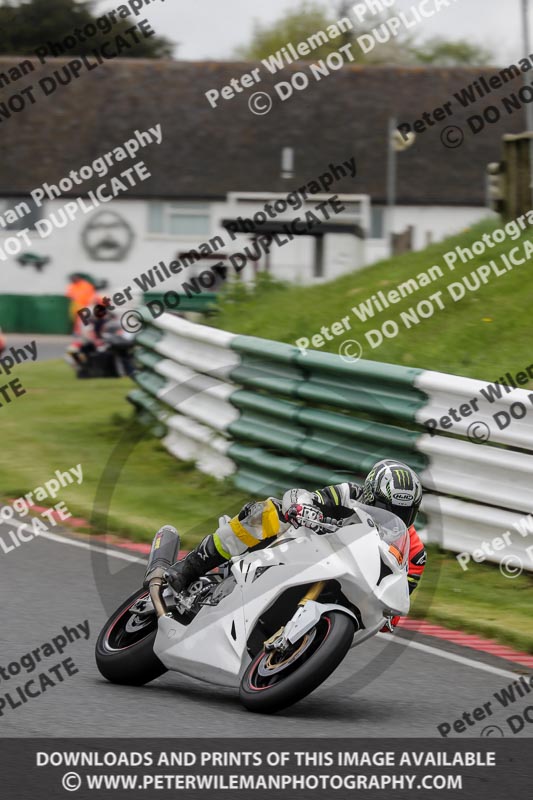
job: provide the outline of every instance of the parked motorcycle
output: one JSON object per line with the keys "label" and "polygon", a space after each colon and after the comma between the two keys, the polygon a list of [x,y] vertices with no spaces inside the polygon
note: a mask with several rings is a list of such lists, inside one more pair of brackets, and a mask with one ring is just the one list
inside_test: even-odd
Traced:
{"label": "parked motorcycle", "polygon": [[167,525],[154,538],[143,589],[135,591],[107,621],[96,643],[96,660],[100,673],[111,682],[140,686],[171,670],[217,685],[239,688],[240,702],[251,711],[270,714],[296,703],[320,686],[343,660],[349,649],[371,638],[394,616],[409,613],[407,573],[409,538],[404,522],[390,512],[360,504],[351,517],[339,525],[299,518],[300,528],[287,531],[264,547],[233,558],[218,572],[209,573],[178,594],[165,581],[165,571],[175,562],[180,545],[177,530]]}

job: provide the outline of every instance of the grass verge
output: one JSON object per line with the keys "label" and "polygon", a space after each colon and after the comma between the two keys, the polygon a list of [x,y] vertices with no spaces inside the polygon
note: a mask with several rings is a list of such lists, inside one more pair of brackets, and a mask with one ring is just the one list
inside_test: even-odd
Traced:
{"label": "grass verge", "polygon": [[[63,500],[73,515],[89,519],[96,529],[130,537],[137,540],[150,541],[158,527],[166,523],[174,524],[182,534],[184,546],[189,547],[215,528],[220,514],[240,508],[247,498],[226,481],[220,482],[195,470],[193,465],[172,459],[157,439],[147,437],[138,442],[138,428],[131,424],[132,411],[124,398],[133,385],[129,379],[78,381],[64,362],[47,362],[18,367],[16,371],[28,393],[2,408],[2,444],[0,456],[0,496],[15,498],[34,489],[53,477],[56,470],[64,471],[78,463],[82,465],[84,478],[82,485],[73,484],[62,490],[56,501]],[[108,476],[106,486],[101,482],[104,473]]]}
{"label": "grass verge", "polygon": [[524,573],[513,579],[504,577],[497,566],[490,564],[470,562],[467,571],[462,570],[453,553],[442,551],[431,545],[428,549],[428,564],[420,585],[413,597],[413,606],[410,616],[432,621],[445,627],[483,635],[533,654],[533,630],[531,624],[531,610],[533,602],[533,575]]}

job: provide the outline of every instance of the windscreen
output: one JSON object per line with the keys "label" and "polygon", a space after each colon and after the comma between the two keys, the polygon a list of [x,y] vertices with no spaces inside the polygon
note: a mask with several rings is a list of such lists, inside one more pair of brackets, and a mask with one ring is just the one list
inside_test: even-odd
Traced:
{"label": "windscreen", "polygon": [[409,554],[409,535],[407,527],[399,517],[386,510],[362,504],[358,504],[373,520],[376,524],[376,528],[381,538],[389,547],[389,551],[397,560],[401,567],[407,562]]}

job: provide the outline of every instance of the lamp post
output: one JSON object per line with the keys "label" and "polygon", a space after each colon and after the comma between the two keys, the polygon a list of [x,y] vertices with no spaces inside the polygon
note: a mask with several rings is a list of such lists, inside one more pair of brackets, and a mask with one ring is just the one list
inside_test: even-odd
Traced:
{"label": "lamp post", "polygon": [[394,237],[394,215],[396,202],[397,164],[397,152],[394,141],[394,132],[397,127],[397,121],[395,117],[390,117],[388,127],[388,135],[387,139],[388,143],[387,182],[387,238],[390,250],[388,255],[392,256],[394,252],[393,235]]}
{"label": "lamp post", "polygon": [[387,171],[387,213],[386,236],[389,247],[389,254],[392,256],[394,252],[393,238],[394,234],[394,219],[397,197],[397,153],[401,152],[409,148],[415,141],[416,135],[410,132],[406,135],[402,135],[397,128],[397,119],[391,115],[388,122],[388,134],[387,138],[388,146]]}

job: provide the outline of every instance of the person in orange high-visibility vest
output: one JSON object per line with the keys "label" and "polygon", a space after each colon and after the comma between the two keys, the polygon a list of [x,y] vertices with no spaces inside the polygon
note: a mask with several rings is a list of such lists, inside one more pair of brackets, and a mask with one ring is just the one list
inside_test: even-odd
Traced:
{"label": "person in orange high-visibility vest", "polygon": [[71,282],[67,288],[65,294],[71,301],[69,312],[73,327],[73,334],[79,334],[82,328],[82,323],[78,313],[82,308],[90,307],[95,304],[97,300],[97,293],[94,285],[79,274],[74,273],[70,277]]}

